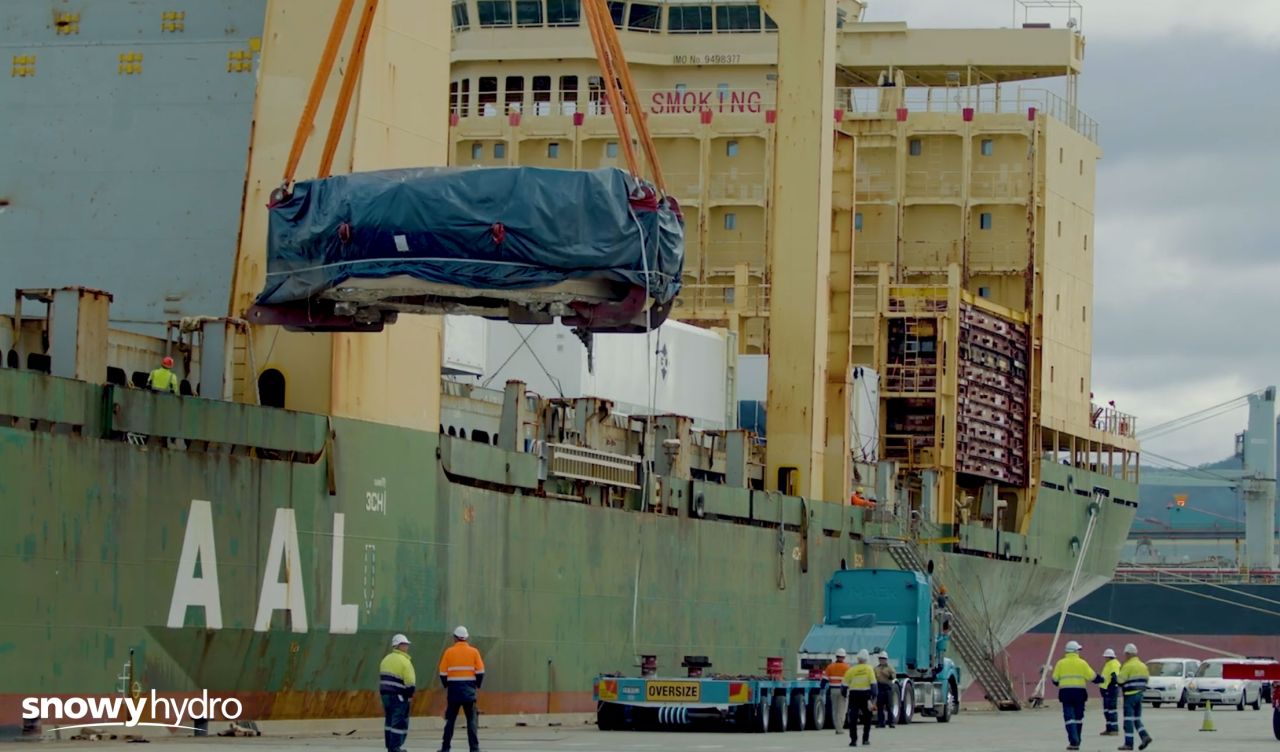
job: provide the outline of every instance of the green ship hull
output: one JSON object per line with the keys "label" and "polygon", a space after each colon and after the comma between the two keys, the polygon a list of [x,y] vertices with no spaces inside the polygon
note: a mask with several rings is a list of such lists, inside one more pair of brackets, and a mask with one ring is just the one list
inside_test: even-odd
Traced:
{"label": "green ship hull", "polygon": [[[423,685],[413,712],[435,712],[443,701],[429,677],[454,625],[466,623],[489,668],[481,708],[495,714],[591,711],[591,677],[603,671],[632,671],[639,654],[657,654],[659,666],[675,672],[683,655],[709,655],[717,672],[756,673],[769,655],[789,662],[811,625],[821,619],[823,583],[840,566],[895,566],[873,540],[906,533],[890,523],[864,519],[864,509],[690,481],[703,515],[674,503],[659,511],[615,508],[539,495],[537,457],[434,433],[188,397],[182,399],[55,378],[34,372],[0,368],[0,498],[8,524],[0,535],[5,611],[0,618],[0,725],[17,724],[24,695],[113,694],[133,650],[135,679],[144,691],[214,692],[243,699],[247,718],[272,719],[378,715],[376,668],[392,632],[410,635]],[[1084,533],[1089,498],[1044,487],[1027,537],[1004,533],[997,552],[993,531],[960,525],[957,542],[928,548],[955,610],[999,648],[1060,607],[1075,563],[1071,539]],[[1072,469],[1076,487],[1111,487],[1076,597],[1109,579],[1132,518],[1133,485]],[[1069,469],[1045,464],[1046,481],[1054,482]]]}

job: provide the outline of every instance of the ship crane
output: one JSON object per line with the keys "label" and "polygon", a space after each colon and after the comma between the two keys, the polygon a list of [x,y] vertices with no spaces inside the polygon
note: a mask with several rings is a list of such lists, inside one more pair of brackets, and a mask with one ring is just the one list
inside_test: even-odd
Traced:
{"label": "ship crane", "polygon": [[[489,171],[418,169],[349,174],[332,178],[333,164],[351,104],[379,0],[365,0],[326,134],[315,181],[293,182],[354,9],[355,0],[340,0],[296,128],[280,185],[270,193],[267,286],[246,313],[251,324],[281,325],[302,332],[378,332],[402,313],[473,315],[516,323],[549,324],[560,318],[589,347],[592,332],[648,332],[665,321],[678,293],[683,262],[683,219],[677,202],[667,193],[659,159],[620,43],[603,0],[588,0],[583,7],[629,171],[628,181],[608,175],[514,168]],[[645,181],[634,142],[639,141],[652,182]],[[638,136],[633,140],[626,119],[630,112]],[[561,210],[566,201],[577,211]]]}

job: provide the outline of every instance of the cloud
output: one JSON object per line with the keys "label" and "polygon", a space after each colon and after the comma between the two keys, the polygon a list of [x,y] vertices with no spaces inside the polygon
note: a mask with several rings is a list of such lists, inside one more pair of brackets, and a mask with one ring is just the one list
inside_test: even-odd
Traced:
{"label": "cloud", "polygon": [[[1025,17],[1030,22],[1050,22],[1056,27],[1064,27],[1069,17],[1076,17],[1087,38],[1097,40],[1172,38],[1188,41],[1205,34],[1226,36],[1238,42],[1260,46],[1273,46],[1280,41],[1280,4],[1272,0],[1234,0],[1229,3],[1194,0],[1082,0],[1083,11],[1031,9]],[[864,20],[871,21],[907,21],[912,27],[1001,27],[1020,26],[1025,18],[1022,10],[1006,0],[958,2],[952,0],[871,0]],[[1195,45],[1186,44],[1184,54],[1192,58],[1198,53]]]}

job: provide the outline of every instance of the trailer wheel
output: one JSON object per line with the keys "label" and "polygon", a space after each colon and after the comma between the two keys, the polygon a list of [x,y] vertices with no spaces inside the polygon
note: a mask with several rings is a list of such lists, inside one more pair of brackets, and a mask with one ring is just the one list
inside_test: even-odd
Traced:
{"label": "trailer wheel", "polygon": [[810,694],[807,705],[808,723],[809,728],[820,730],[826,730],[826,703],[825,692],[821,691]]}
{"label": "trailer wheel", "polygon": [[788,710],[784,696],[774,694],[770,702],[770,730],[776,732],[786,732],[788,729]]}
{"label": "trailer wheel", "polygon": [[941,723],[947,723],[951,720],[952,714],[953,702],[956,702],[955,697],[954,684],[949,679],[946,684],[946,689],[944,695],[944,701],[942,709],[936,716],[937,721]]}
{"label": "trailer wheel", "polygon": [[806,731],[806,718],[807,714],[805,704],[804,695],[798,692],[794,692],[788,695],[788,731]]}
{"label": "trailer wheel", "polygon": [[914,688],[909,679],[902,683],[899,695],[900,700],[898,717],[896,721],[898,724],[905,725],[912,723],[915,711],[914,698]]}
{"label": "trailer wheel", "polygon": [[623,726],[622,721],[622,710],[611,703],[599,702],[597,712],[597,726],[599,730],[604,731],[618,730]]}

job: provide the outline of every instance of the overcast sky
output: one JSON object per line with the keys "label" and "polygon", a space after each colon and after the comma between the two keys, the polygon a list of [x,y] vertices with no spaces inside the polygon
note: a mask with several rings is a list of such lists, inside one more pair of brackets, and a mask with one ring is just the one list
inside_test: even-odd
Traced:
{"label": "overcast sky", "polygon": [[[1280,354],[1274,344],[1280,321],[1280,138],[1280,94],[1275,93],[1280,71],[1280,0],[1084,0],[1082,25],[1088,44],[1080,91],[1081,108],[1099,122],[1103,161],[1099,164],[1095,235],[1097,239],[1093,382],[1099,400],[1115,399],[1120,410],[1138,414],[1138,427],[1155,425],[1280,381]],[[1009,26],[1014,21],[1012,0],[871,0],[865,20],[905,20],[913,27]],[[1231,453],[1233,435],[1244,428],[1247,410],[1242,409],[1147,444],[1143,448],[1189,463],[1217,460]],[[1066,11],[1033,11],[1030,20],[1066,24]]]}

